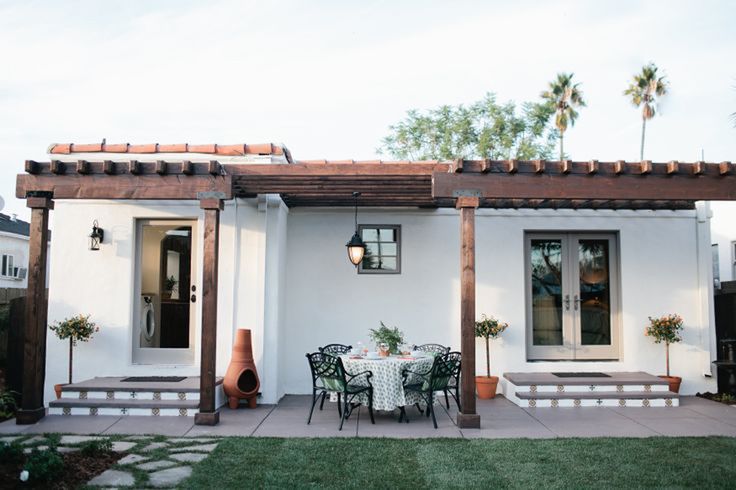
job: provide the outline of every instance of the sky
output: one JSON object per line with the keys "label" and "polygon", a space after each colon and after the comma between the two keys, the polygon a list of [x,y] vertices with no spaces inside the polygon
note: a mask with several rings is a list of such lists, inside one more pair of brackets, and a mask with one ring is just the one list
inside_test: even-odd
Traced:
{"label": "sky", "polygon": [[14,198],[15,179],[26,159],[47,160],[46,149],[55,142],[162,143],[284,143],[296,159],[377,159],[381,139],[408,110],[472,102],[493,91],[500,100],[534,101],[558,72],[574,72],[587,102],[574,126],[565,133],[565,150],[573,160],[638,160],[642,114],[622,94],[632,77],[646,62],[655,61],[670,82],[670,92],[647,128],[645,158],[655,161],[694,161],[704,152],[706,161],[736,161],[736,129],[730,114],[736,111],[736,1],[396,1],[183,1],[0,1],[0,195],[5,201],[4,213],[30,216],[24,202]]}

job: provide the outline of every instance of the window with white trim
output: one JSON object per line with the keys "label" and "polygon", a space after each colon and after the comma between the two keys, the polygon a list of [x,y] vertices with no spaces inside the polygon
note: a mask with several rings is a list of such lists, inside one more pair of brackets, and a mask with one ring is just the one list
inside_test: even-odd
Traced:
{"label": "window with white trim", "polygon": [[365,255],[358,269],[358,273],[369,274],[399,274],[401,269],[401,245],[400,241],[401,233],[401,229],[400,225],[360,225],[359,228],[360,235],[366,246]]}
{"label": "window with white trim", "polygon": [[0,264],[0,276],[7,277],[15,277],[16,274],[14,264],[14,256],[9,254],[2,254],[2,260]]}

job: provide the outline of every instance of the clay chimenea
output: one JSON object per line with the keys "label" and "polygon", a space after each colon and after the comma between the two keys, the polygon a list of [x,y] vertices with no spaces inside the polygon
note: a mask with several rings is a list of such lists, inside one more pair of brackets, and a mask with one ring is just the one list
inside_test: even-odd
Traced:
{"label": "clay chimenea", "polygon": [[247,399],[249,408],[256,408],[256,399],[260,385],[252,353],[251,330],[247,329],[237,329],[235,337],[231,360],[224,378],[223,387],[228,400],[229,407],[233,410],[237,408],[241,399]]}

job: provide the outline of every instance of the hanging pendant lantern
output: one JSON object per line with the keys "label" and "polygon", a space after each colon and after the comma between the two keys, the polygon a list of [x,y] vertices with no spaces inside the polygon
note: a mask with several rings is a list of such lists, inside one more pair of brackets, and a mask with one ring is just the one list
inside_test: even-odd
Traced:
{"label": "hanging pendant lantern", "polygon": [[357,216],[358,207],[357,204],[359,192],[353,192],[353,196],[355,200],[355,231],[352,237],[346,245],[349,259],[353,265],[357,267],[362,261],[365,253],[366,245],[362,240],[358,231]]}

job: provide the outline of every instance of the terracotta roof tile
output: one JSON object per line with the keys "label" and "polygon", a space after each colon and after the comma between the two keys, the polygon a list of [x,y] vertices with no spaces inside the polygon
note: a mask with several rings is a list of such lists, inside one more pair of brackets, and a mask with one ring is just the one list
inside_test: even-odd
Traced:
{"label": "terracotta roof tile", "polygon": [[234,144],[230,145],[202,144],[191,145],[186,143],[168,144],[160,144],[156,143],[132,145],[127,143],[119,144],[108,144],[104,143],[84,144],[69,143],[59,144],[54,144],[49,147],[48,154],[67,154],[84,152],[127,153],[141,154],[146,153],[201,153],[231,156],[237,156],[249,154],[268,155],[286,155],[288,160],[291,160],[290,155],[284,147],[270,143],[260,144]]}

